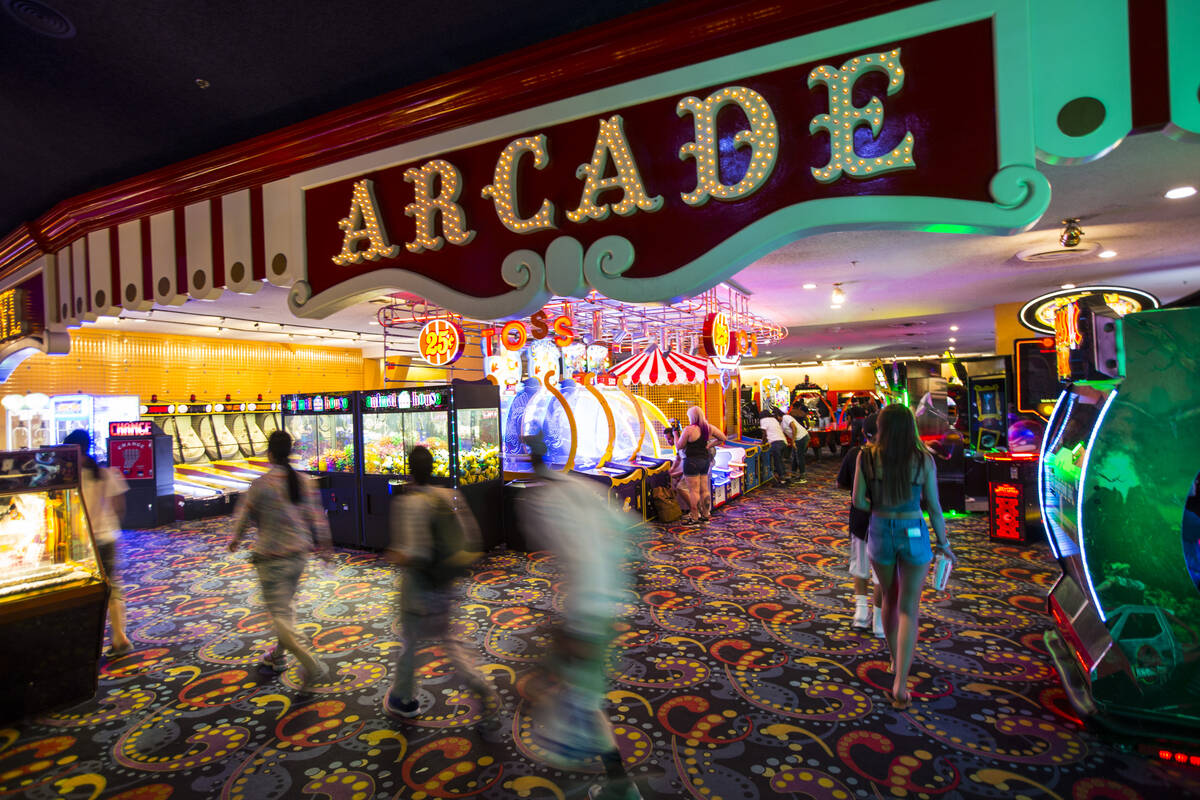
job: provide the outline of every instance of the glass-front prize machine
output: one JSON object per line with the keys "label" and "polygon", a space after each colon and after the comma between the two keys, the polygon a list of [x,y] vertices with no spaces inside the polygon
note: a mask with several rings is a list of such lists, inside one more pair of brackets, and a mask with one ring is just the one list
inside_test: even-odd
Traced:
{"label": "glass-front prize machine", "polygon": [[95,395],[78,394],[54,396],[50,400],[54,420],[54,444],[61,444],[65,437],[75,429],[88,430],[93,443],[92,456],[101,461],[106,457],[109,422],[135,420],[139,413],[140,401],[136,395]]}
{"label": "glass-front prize machine", "polygon": [[328,516],[333,542],[338,545],[356,547],[361,545],[356,423],[358,408],[356,392],[284,395],[281,399],[283,428],[293,437],[293,468],[313,476],[320,489],[323,506]]}
{"label": "glass-front prize machine", "polygon": [[8,721],[87,700],[95,694],[103,635],[108,589],[94,544],[79,485],[79,451],[73,447],[56,447],[0,453],[0,640],[6,644],[0,650],[0,720]]}
{"label": "glass-front prize machine", "polygon": [[1115,729],[1136,734],[1137,746],[1159,753],[1156,737],[1182,738],[1195,742],[1200,733],[1200,590],[1200,519],[1196,496],[1200,427],[1192,421],[1200,405],[1200,308],[1186,308],[1133,313],[1121,318],[1095,295],[1061,307],[1056,322],[1057,367],[1067,385],[1052,411],[1042,445],[1039,491],[1049,542],[1063,572],[1048,594],[1048,607],[1057,628],[1045,634],[1047,645],[1074,707]]}
{"label": "glass-front prize machine", "polygon": [[500,539],[501,468],[500,457],[500,394],[497,386],[489,381],[477,382],[456,381],[448,385],[361,392],[363,451],[363,546],[384,549],[390,542],[390,505],[396,491],[410,480],[408,455],[414,446],[425,446],[434,457],[432,484],[457,488],[475,514],[485,546],[490,547]]}

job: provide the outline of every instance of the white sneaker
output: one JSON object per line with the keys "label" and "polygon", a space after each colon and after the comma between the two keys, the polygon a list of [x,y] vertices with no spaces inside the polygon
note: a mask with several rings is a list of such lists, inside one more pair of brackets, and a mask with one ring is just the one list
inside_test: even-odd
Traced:
{"label": "white sneaker", "polygon": [[852,627],[858,629],[869,629],[871,622],[871,615],[870,606],[867,602],[857,601],[852,623]]}
{"label": "white sneaker", "polygon": [[881,639],[886,639],[886,634],[884,630],[881,611],[879,608],[873,608],[873,623],[872,625],[874,636]]}

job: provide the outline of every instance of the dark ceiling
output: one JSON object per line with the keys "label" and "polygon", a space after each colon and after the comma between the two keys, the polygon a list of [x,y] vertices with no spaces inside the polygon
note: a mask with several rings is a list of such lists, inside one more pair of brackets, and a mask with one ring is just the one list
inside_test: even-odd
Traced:
{"label": "dark ceiling", "polygon": [[276,0],[269,2],[210,0],[0,0],[0,237],[70,197],[536,43],[657,4],[664,0],[607,0],[603,3],[524,0],[454,0],[438,3],[373,0]]}

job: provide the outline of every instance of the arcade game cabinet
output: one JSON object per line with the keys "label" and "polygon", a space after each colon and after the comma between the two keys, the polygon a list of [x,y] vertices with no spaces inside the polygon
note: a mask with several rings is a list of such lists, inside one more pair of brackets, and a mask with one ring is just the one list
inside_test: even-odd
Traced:
{"label": "arcade game cabinet", "polygon": [[174,474],[174,443],[172,437],[166,434],[152,421],[119,421],[109,423],[107,432],[107,455],[109,467],[118,470],[130,486],[125,499],[125,512],[121,522],[123,528],[150,528],[169,523],[176,518],[176,500]]}
{"label": "arcade game cabinet", "polygon": [[391,497],[409,479],[408,453],[419,444],[430,450],[434,460],[432,484],[457,488],[476,516],[485,547],[495,546],[500,537],[498,514],[501,490],[500,437],[500,396],[498,387],[490,381],[478,382],[456,381],[452,384],[360,393],[364,461],[362,478],[363,544],[371,548],[386,548],[390,542]]}
{"label": "arcade game cabinet", "polygon": [[1193,420],[1200,406],[1200,308],[1145,311],[1120,318],[1098,299],[1084,298],[1059,310],[1055,328],[1059,374],[1068,383],[1051,414],[1041,453],[1040,494],[1050,545],[1063,570],[1046,601],[1058,629],[1046,633],[1046,642],[1073,706],[1114,729],[1144,737],[1164,736],[1200,740],[1200,636],[1194,623],[1200,616],[1200,559],[1195,528],[1188,524],[1188,501],[1196,483],[1200,428]]}
{"label": "arcade game cabinet", "polygon": [[360,532],[356,421],[358,405],[357,393],[295,394],[282,396],[283,427],[293,438],[293,462],[295,470],[308,473],[316,479],[321,492],[322,503],[328,517],[333,543],[344,546],[361,546]]}

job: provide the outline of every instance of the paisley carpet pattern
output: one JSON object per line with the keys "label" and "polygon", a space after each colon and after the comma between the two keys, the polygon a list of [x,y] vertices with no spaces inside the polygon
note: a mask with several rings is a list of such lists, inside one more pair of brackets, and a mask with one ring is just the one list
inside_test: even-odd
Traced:
{"label": "paisley carpet pattern", "polygon": [[[918,679],[913,708],[895,712],[884,698],[888,657],[883,641],[851,629],[850,582],[847,575],[846,495],[833,487],[834,462],[813,465],[807,486],[759,491],[729,506],[704,528],[653,525],[637,532],[636,590],[630,596],[608,708],[625,762],[645,797],[727,798],[1053,798],[1077,800],[1200,796],[1199,774],[1132,754],[1077,724],[1043,648],[1043,598],[1057,571],[1045,547],[996,546],[987,541],[985,514],[949,521],[960,563],[947,594],[926,593],[914,676]],[[456,630],[474,646],[503,699],[501,709],[485,708],[448,673],[446,658],[433,646],[419,652],[422,716],[399,724],[380,712],[397,643],[391,608],[393,572],[376,554],[341,551],[332,567],[313,562],[298,594],[298,620],[333,673],[308,697],[298,696],[296,667],[277,678],[260,677],[254,665],[271,638],[247,555],[224,552],[227,518],[125,534],[121,556],[134,653],[105,662],[96,699],[0,731],[0,796],[91,798],[403,798],[580,798],[595,781],[600,765],[569,772],[553,765],[529,735],[528,692],[552,605],[553,561],[543,554],[492,553],[465,587]]]}

